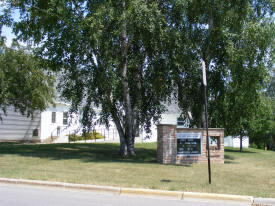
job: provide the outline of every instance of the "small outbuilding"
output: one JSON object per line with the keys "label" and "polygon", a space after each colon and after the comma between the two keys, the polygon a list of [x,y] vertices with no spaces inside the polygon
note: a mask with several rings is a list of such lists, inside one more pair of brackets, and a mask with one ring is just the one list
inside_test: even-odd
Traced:
{"label": "small outbuilding", "polygon": [[[226,136],[224,139],[224,146],[227,147],[239,148],[240,146],[240,137],[238,136],[235,137],[231,136]],[[244,148],[248,148],[249,146],[249,137],[245,136],[244,138],[243,136],[242,143],[242,147]]]}

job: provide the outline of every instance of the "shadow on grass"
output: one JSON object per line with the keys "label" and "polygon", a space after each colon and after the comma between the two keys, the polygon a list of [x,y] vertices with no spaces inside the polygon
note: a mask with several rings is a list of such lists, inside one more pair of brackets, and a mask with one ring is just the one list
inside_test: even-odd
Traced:
{"label": "shadow on grass", "polygon": [[226,160],[225,159],[224,164],[239,164],[235,162],[230,160]]}
{"label": "shadow on grass", "polygon": [[15,142],[0,142],[0,147],[2,146],[15,145],[19,145],[23,143]]}
{"label": "shadow on grass", "polygon": [[224,159],[224,164],[236,164],[235,160],[234,162],[235,158],[233,156],[226,154],[224,156],[225,161]]}
{"label": "shadow on grass", "polygon": [[236,159],[232,156],[225,154],[224,157],[224,159],[228,160],[232,160]]}
{"label": "shadow on grass", "polygon": [[84,162],[108,162],[143,163],[151,163],[157,163],[156,158],[156,146],[150,143],[149,146],[144,146],[140,145],[135,148],[136,153],[136,157],[127,157],[123,158],[118,154],[119,150],[119,144],[99,143],[85,143],[51,144],[29,144],[7,143],[0,143],[0,154],[2,155],[7,154],[24,156],[29,157],[33,157],[46,158],[55,160],[74,159],[78,159]]}
{"label": "shadow on grass", "polygon": [[167,183],[172,182],[172,180],[167,179],[163,179],[161,180],[160,181],[160,182]]}
{"label": "shadow on grass", "polygon": [[239,148],[234,149],[236,148],[225,148],[225,152],[229,152],[240,153],[240,154],[245,153],[255,153],[257,152],[249,151],[244,149],[242,150],[244,151],[240,152]]}

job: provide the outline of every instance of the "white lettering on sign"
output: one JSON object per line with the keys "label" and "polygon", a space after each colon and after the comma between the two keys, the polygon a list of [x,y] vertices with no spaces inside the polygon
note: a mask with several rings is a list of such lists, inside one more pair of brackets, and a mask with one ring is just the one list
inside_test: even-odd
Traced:
{"label": "white lettering on sign", "polygon": [[177,133],[177,139],[201,139],[202,138],[202,134],[200,133]]}

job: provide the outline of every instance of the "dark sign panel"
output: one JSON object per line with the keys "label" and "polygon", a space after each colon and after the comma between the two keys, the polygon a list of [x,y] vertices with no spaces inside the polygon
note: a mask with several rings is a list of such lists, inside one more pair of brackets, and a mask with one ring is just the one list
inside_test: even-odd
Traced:
{"label": "dark sign panel", "polygon": [[180,155],[200,155],[201,153],[201,133],[178,133],[177,136],[177,154]]}

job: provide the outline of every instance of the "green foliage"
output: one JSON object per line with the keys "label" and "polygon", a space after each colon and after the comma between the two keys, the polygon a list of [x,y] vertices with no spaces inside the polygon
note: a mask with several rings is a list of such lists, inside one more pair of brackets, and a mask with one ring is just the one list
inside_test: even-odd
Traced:
{"label": "green foliage", "polygon": [[[47,107],[49,103],[53,103],[52,100],[54,93],[53,88],[54,80],[53,76],[46,74],[42,65],[35,57],[23,48],[18,45],[19,44],[14,44],[12,48],[9,48],[2,44],[0,46],[0,110],[5,113],[7,106],[13,106],[14,109],[26,114],[30,115],[36,110],[43,110]],[[1,118],[1,112],[0,115]]]}
{"label": "green foliage", "polygon": [[250,138],[250,142],[256,145],[258,147],[256,148],[275,150],[275,103],[273,99],[269,97],[263,96],[260,103],[258,110],[257,108],[257,113],[254,117],[249,123],[249,127],[248,134]]}
{"label": "green foliage", "polygon": [[228,86],[227,92],[224,101],[225,118],[224,125],[227,134],[234,135],[248,135],[251,141],[259,146],[261,144],[266,144],[267,139],[272,139],[272,127],[274,116],[274,112],[272,112],[271,104],[272,100],[263,96],[266,94],[266,88],[270,90],[271,84],[269,82],[270,75],[269,71],[273,65],[273,60],[272,56],[274,51],[274,38],[275,32],[274,24],[264,18],[260,21],[252,20],[246,23],[242,32],[239,36],[235,36],[235,41],[231,42],[228,48],[228,52],[230,59],[231,81]]}
{"label": "green foliage", "polygon": [[244,131],[248,129],[248,124],[258,112],[261,99],[261,91],[266,86],[265,82],[268,75],[268,68],[269,58],[271,54],[268,52],[272,50],[272,46],[271,44],[274,33],[274,25],[269,25],[269,23],[265,22],[260,23],[248,22],[245,27],[241,35],[235,43],[234,47],[227,49],[229,50],[230,60],[231,76],[232,80],[229,85],[228,90],[228,94],[225,100],[226,102],[227,117],[228,119],[226,125],[231,134],[238,134],[243,135]]}
{"label": "green foliage", "polygon": [[[249,122],[255,113],[259,99],[259,93],[263,88],[267,74],[266,68],[271,66],[273,48],[271,43],[274,35],[274,23],[270,20],[274,10],[273,2],[266,0],[245,0],[241,1],[207,0],[154,0],[150,1],[130,0],[91,1],[53,0],[46,1],[6,0],[8,6],[4,17],[10,19],[8,13],[13,9],[20,11],[20,19],[13,23],[13,28],[20,40],[33,40],[37,47],[37,55],[46,62],[48,67],[61,71],[63,78],[60,86],[63,97],[72,103],[72,111],[77,111],[79,105],[84,105],[83,119],[84,131],[88,131],[94,126],[96,115],[92,108],[101,106],[100,121],[108,126],[110,120],[114,121],[119,132],[121,142],[127,142],[132,150],[135,131],[138,126],[145,129],[149,133],[152,122],[157,122],[164,109],[163,102],[170,102],[174,100],[179,103],[183,118],[190,120],[191,127],[202,127],[203,102],[202,95],[201,60],[205,60],[207,68],[210,127],[225,127],[228,134],[235,135],[246,132]],[[188,113],[192,113],[192,119]]]}
{"label": "green foliage", "polygon": [[109,121],[113,120],[118,128],[121,140],[128,139],[127,143],[132,144],[136,128],[143,127],[149,134],[152,122],[158,120],[164,109],[162,102],[166,100],[171,92],[171,83],[169,62],[166,50],[168,46],[169,34],[165,17],[165,10],[160,9],[167,3],[155,1],[141,1],[137,0],[127,1],[59,1],[53,0],[45,2],[37,1],[9,1],[12,8],[16,8],[21,12],[20,20],[14,24],[14,29],[20,40],[32,39],[38,48],[36,53],[47,62],[49,67],[61,71],[63,75],[61,85],[63,97],[72,103],[72,111],[77,111],[78,105],[84,105],[82,122],[84,126],[84,131],[88,132],[94,125],[95,111],[93,110],[94,106],[101,107],[100,122],[108,125]]}
{"label": "green foliage", "polygon": [[[275,101],[275,67],[273,67],[270,72],[270,81],[268,83],[266,94],[266,95],[270,97]],[[271,58],[273,59],[273,62],[272,62],[274,66],[275,61],[275,58]],[[275,52],[273,52],[274,57],[275,56]],[[273,43],[274,44],[275,42],[275,38]]]}
{"label": "green foliage", "polygon": [[82,135],[70,134],[69,137],[69,142],[77,141],[86,140],[102,139],[105,138],[103,135],[97,132],[89,132],[91,133],[87,133]]}
{"label": "green foliage", "polygon": [[[178,92],[179,105],[182,110],[182,116],[190,121],[192,127],[201,127],[203,121],[202,117],[203,107],[201,68],[200,60],[202,59],[206,62],[208,83],[209,119],[209,123],[211,127],[225,127],[227,134],[234,135],[238,135],[247,129],[245,122],[251,119],[256,110],[261,90],[266,86],[265,81],[268,74],[267,70],[272,66],[272,59],[274,48],[273,40],[274,34],[274,23],[270,17],[274,10],[274,5],[268,1],[240,1],[236,2],[226,1],[195,1],[179,1],[169,8],[170,21],[174,22],[172,31],[174,44],[171,48],[173,69],[173,78],[175,81],[176,94]],[[192,114],[192,120],[188,114],[189,110]]]}

